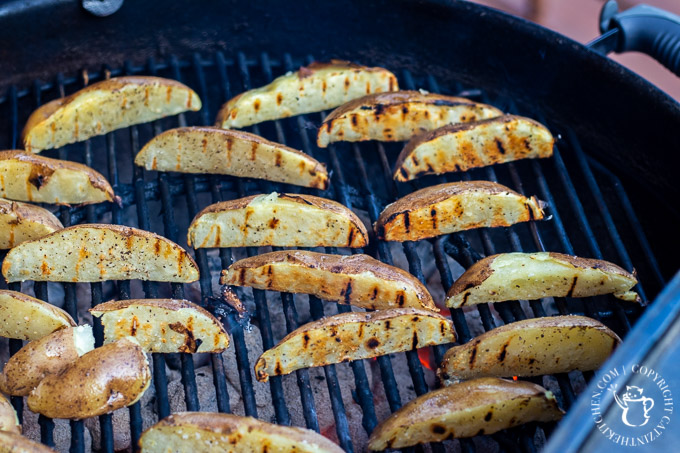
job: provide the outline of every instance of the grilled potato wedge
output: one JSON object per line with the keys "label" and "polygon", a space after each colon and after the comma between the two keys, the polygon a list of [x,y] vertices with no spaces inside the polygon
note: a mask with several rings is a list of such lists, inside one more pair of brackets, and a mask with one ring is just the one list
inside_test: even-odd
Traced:
{"label": "grilled potato wedge", "polygon": [[329,179],[325,166],[305,153],[247,132],[209,127],[185,127],[166,131],[152,139],[136,156],[135,163],[149,170],[166,171],[174,171],[183,173],[220,174],[261,179],[327,190]]}
{"label": "grilled potato wedge", "polygon": [[402,182],[414,179],[427,174],[439,174],[456,171],[460,171],[528,158],[544,158],[552,156],[554,139],[549,130],[541,124],[531,119],[513,115],[505,115],[500,117],[465,123],[448,125],[419,135],[409,141],[398,157],[394,173],[394,179]]}
{"label": "grilled potato wedge", "polygon": [[447,306],[456,308],[482,303],[515,300],[532,300],[548,297],[586,297],[612,293],[617,298],[630,301],[639,301],[639,296],[630,289],[638,283],[635,276],[616,265],[602,260],[583,258],[552,252],[540,252],[536,253],[507,253],[490,256],[478,261],[465,272],[449,289],[446,302]]}
{"label": "grilled potato wedge", "polygon": [[25,149],[30,152],[37,153],[46,149],[56,148],[133,125],[151,121],[190,110],[195,111],[200,110],[201,102],[197,94],[191,89],[177,81],[149,76],[123,76],[95,83],[67,97],[54,100],[43,105],[31,114],[23,131],[23,141]]}
{"label": "grilled potato wedge", "polygon": [[414,241],[459,231],[483,227],[494,227],[509,226],[516,223],[543,219],[542,203],[534,197],[528,198],[497,183],[485,181],[471,181],[442,184],[425,188],[412,193],[387,206],[382,212],[374,226],[377,236],[387,241]]}
{"label": "grilled potato wedge", "polygon": [[552,393],[533,383],[492,378],[480,378],[432,391],[409,402],[377,426],[371,435],[368,446],[369,450],[380,451],[389,448],[397,449],[428,442],[435,442],[453,438],[463,438],[492,433],[533,421],[545,422],[561,420],[563,412],[558,406]]}
{"label": "grilled potato wedge", "polygon": [[32,441],[25,437],[17,433],[0,431],[0,453],[56,453],[54,450],[42,444]]}
{"label": "grilled potato wedge", "polygon": [[40,339],[28,343],[9,359],[0,376],[0,390],[7,394],[15,396],[26,396],[47,376],[61,373],[75,362],[81,356],[94,348],[94,339],[90,325],[65,328],[52,333]]}
{"label": "grilled potato wedge", "polygon": [[242,128],[256,123],[334,108],[352,100],[367,94],[398,90],[397,78],[385,69],[377,67],[368,67],[339,60],[333,60],[329,63],[315,62],[306,67],[301,67],[299,71],[279,77],[267,85],[238,95],[223,105],[217,116],[216,125],[223,128]]}
{"label": "grilled potato wedge", "polygon": [[199,272],[195,262],[183,248],[165,238],[154,233],[119,225],[93,224],[84,224],[63,229],[38,240],[26,242],[10,250],[3,263],[2,272],[8,282],[31,280],[39,281],[92,282],[133,279],[190,283],[199,279]]}
{"label": "grilled potato wedge", "polygon": [[50,418],[81,419],[102,415],[133,404],[141,398],[151,382],[151,371],[145,355],[142,349],[133,338],[126,338],[92,350],[78,359],[74,364],[59,375],[50,375],[44,378],[30,394],[27,401],[30,410]]}
{"label": "grilled potato wedge", "polygon": [[0,393],[0,432],[13,432],[11,433],[21,434],[21,426],[18,419],[16,412],[13,407],[9,400]]}
{"label": "grilled potato wedge", "polygon": [[107,180],[99,173],[84,165],[74,162],[49,158],[26,153],[19,150],[0,151],[0,196],[13,200],[66,205],[74,204],[79,205],[89,204],[115,200],[114,192]]}
{"label": "grilled potato wedge", "polygon": [[370,312],[351,312],[334,315],[303,325],[283,338],[275,347],[264,352],[257,361],[255,367],[256,378],[260,381],[267,381],[269,376],[284,375],[299,369],[368,358],[440,344],[455,342],[456,336],[451,321],[432,311],[413,308],[394,308]]}
{"label": "grilled potato wedge", "polygon": [[194,248],[259,246],[306,247],[328,246],[345,247],[362,247],[368,244],[368,234],[361,220],[350,210],[337,202],[323,198],[302,194],[281,194],[274,192],[270,194],[254,195],[239,199],[214,204],[204,209],[193,219],[188,232],[188,244]]}
{"label": "grilled potato wedge", "polygon": [[140,438],[139,444],[142,453],[190,452],[199,453],[211,453],[218,451],[241,453],[261,451],[272,453],[300,452],[305,453],[343,453],[341,448],[323,436],[311,430],[295,427],[282,426],[268,423],[253,418],[221,413],[193,412],[181,412],[170,415],[145,431]]}
{"label": "grilled potato wedge", "polygon": [[399,268],[385,264],[367,255],[332,255],[299,250],[291,250],[262,254],[237,261],[222,273],[221,283],[225,285],[248,286],[259,289],[311,294],[322,299],[372,309],[407,307],[421,308],[438,311],[426,287],[415,277]]}
{"label": "grilled potato wedge", "polygon": [[566,373],[573,370],[588,371],[598,369],[620,343],[621,339],[612,331],[599,321],[587,317],[571,315],[540,318],[522,320],[493,329],[463,345],[455,346],[448,350],[443,359],[437,374],[441,381],[447,385],[463,380],[481,377],[491,377],[534,376],[559,373]]}
{"label": "grilled potato wedge", "polygon": [[67,312],[53,305],[18,292],[7,290],[0,290],[0,336],[4,337],[31,341],[40,339],[58,330],[76,326],[75,322]]}
{"label": "grilled potato wedge", "polygon": [[0,198],[0,249],[8,249],[28,240],[37,239],[58,230],[63,228],[61,222],[49,211],[41,207],[25,203],[7,200]]}
{"label": "grilled potato wedge", "polygon": [[418,134],[450,124],[460,123],[501,116],[503,112],[494,107],[478,103],[462,98],[416,91],[398,91],[368,95],[342,105],[330,114],[319,129],[317,137],[317,146],[324,148],[333,142],[344,141],[354,142],[370,140],[389,141],[405,141]]}
{"label": "grilled potato wedge", "polygon": [[229,346],[229,338],[221,323],[211,314],[201,307],[186,300],[162,299],[116,300],[100,304],[89,310],[94,317],[100,318],[104,328],[105,344],[130,336],[135,338],[145,352],[171,353],[180,352],[192,353],[211,352],[221,352]]}

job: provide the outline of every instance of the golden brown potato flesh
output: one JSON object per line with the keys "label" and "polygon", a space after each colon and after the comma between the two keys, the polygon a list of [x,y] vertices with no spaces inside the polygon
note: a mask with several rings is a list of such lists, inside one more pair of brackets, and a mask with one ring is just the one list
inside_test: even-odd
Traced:
{"label": "golden brown potato flesh", "polygon": [[185,250],[173,242],[154,233],[119,225],[93,224],[83,224],[63,229],[37,240],[25,242],[14,248],[7,255],[2,266],[2,272],[8,282],[31,280],[40,281],[83,282],[97,282],[109,280],[122,280],[135,279],[189,283],[198,280],[199,274],[196,263]]}
{"label": "golden brown potato flesh", "polygon": [[33,341],[44,337],[55,331],[69,327],[75,327],[76,323],[67,312],[55,306],[19,292],[8,290],[0,290],[0,336],[2,337]]}
{"label": "golden brown potato flesh", "polygon": [[43,105],[31,114],[23,131],[23,141],[25,149],[29,152],[37,153],[46,149],[56,148],[136,124],[150,122],[160,118],[191,110],[196,111],[201,109],[201,102],[197,94],[188,87],[174,80],[148,76],[123,76],[95,83],[67,97],[54,100]]}
{"label": "golden brown potato flesh", "polygon": [[185,300],[165,299],[138,299],[115,301],[100,304],[89,310],[94,317],[100,318],[105,334],[105,344],[127,337],[134,337],[145,352],[171,353],[182,352],[186,353],[221,352],[229,346],[229,338],[221,323],[211,314],[200,306]]}
{"label": "golden brown potato flesh", "polygon": [[362,247],[368,244],[368,234],[362,222],[351,210],[339,203],[324,198],[303,194],[281,194],[274,192],[270,194],[255,195],[239,199],[214,204],[204,209],[193,219],[188,232],[188,244],[195,248],[260,246],[303,247],[333,246],[338,247]]}
{"label": "golden brown potato flesh", "polygon": [[460,171],[528,158],[544,158],[552,155],[554,139],[549,130],[541,124],[531,119],[512,115],[505,115],[500,117],[465,123],[448,125],[416,136],[408,142],[397,159],[394,174],[394,179],[402,182],[414,179],[424,175]]}
{"label": "golden brown potato flesh", "polygon": [[477,262],[467,270],[449,289],[446,302],[447,306],[456,308],[474,304],[512,300],[532,300],[548,297],[585,297],[612,293],[616,297],[624,300],[633,301],[639,300],[638,295],[630,289],[638,283],[635,276],[616,265],[602,260],[583,258],[553,252],[519,253],[494,254]]}
{"label": "golden brown potato flesh", "polygon": [[301,428],[282,426],[264,422],[253,418],[221,413],[189,412],[180,412],[167,417],[145,431],[140,438],[139,444],[142,453],[190,452],[199,453],[212,453],[218,451],[242,453],[265,451],[271,453],[299,452],[304,453],[342,453],[341,448],[323,436],[311,430]]}
{"label": "golden brown potato flesh", "polygon": [[370,140],[389,141],[405,141],[421,133],[451,124],[468,122],[501,116],[503,112],[489,105],[476,103],[468,99],[418,91],[398,91],[369,95],[349,102],[334,110],[326,119],[319,129],[317,137],[317,146],[324,148],[333,142],[344,141],[354,142]]}
{"label": "golden brown potato flesh", "polygon": [[125,338],[92,350],[78,359],[74,364],[59,375],[50,375],[44,378],[30,394],[27,401],[30,410],[50,418],[81,419],[102,415],[133,404],[139,400],[150,384],[151,378],[150,368],[142,348],[131,338]]}
{"label": "golden brown potato flesh", "polygon": [[21,434],[21,426],[18,419],[16,412],[13,407],[9,400],[0,393],[0,432],[10,432],[18,434]]}
{"label": "golden brown potato flesh", "polygon": [[68,205],[79,205],[97,203],[108,201],[114,201],[115,197],[113,190],[104,176],[87,166],[74,162],[38,156],[19,150],[0,151],[0,197],[19,201]]}
{"label": "golden brown potato flesh", "polygon": [[402,448],[428,442],[436,442],[454,438],[464,438],[493,433],[533,421],[544,422],[561,420],[563,412],[558,406],[552,393],[533,383],[492,378],[480,378],[445,387],[425,394],[411,401],[377,426],[370,437],[368,448],[373,451],[380,451],[389,448]]}
{"label": "golden brown potato flesh", "polygon": [[42,444],[30,440],[17,433],[0,431],[0,453],[54,453],[56,451]]}
{"label": "golden brown potato flesh", "polygon": [[589,371],[598,369],[611,354],[621,341],[615,333],[598,321],[586,317],[569,315],[522,320],[493,329],[463,345],[452,347],[445,355],[437,374],[446,385],[462,380],[480,377],[534,376],[569,372],[573,370]]}
{"label": "golden brown potato flesh", "polygon": [[38,206],[20,202],[7,200],[0,198],[0,249],[9,249],[23,242],[30,240],[37,239],[62,228],[61,222],[49,211]]}
{"label": "golden brown potato flesh", "polygon": [[377,236],[387,241],[414,241],[460,231],[483,227],[496,227],[507,226],[526,221],[543,219],[544,215],[540,202],[534,197],[528,198],[502,185],[487,181],[464,181],[466,182],[447,183],[425,188],[412,193],[387,206],[382,212],[374,226]]}
{"label": "golden brown potato flesh", "polygon": [[368,67],[339,60],[333,60],[329,63],[315,62],[294,72],[279,77],[267,85],[240,94],[223,105],[217,116],[216,125],[223,128],[242,128],[256,123],[334,108],[352,100],[368,94],[398,90],[397,78],[391,72],[379,67]]}
{"label": "golden brown potato flesh", "polygon": [[241,177],[255,178],[313,188],[326,189],[329,183],[329,178],[325,166],[305,153],[247,132],[209,127],[184,127],[166,131],[152,139],[136,156],[135,163],[150,170],[206,174],[223,174]]}
{"label": "golden brown potato flesh", "polygon": [[351,312],[334,315],[303,325],[283,338],[275,347],[264,352],[255,365],[256,378],[260,381],[267,381],[269,376],[284,375],[299,369],[368,358],[440,344],[455,342],[456,336],[451,321],[432,311],[413,308],[393,308],[371,312]]}
{"label": "golden brown potato flesh", "polygon": [[59,374],[75,363],[78,358],[94,348],[94,339],[90,325],[65,328],[52,333],[40,339],[28,343],[9,359],[0,375],[0,390],[8,395],[17,396],[27,396],[46,376]]}
{"label": "golden brown potato flesh", "polygon": [[243,259],[234,263],[222,273],[221,283],[225,285],[248,286],[259,289],[286,292],[311,294],[322,299],[372,309],[407,307],[423,308],[438,311],[426,287],[416,278],[402,269],[385,264],[367,255],[333,255],[300,250],[271,252]]}

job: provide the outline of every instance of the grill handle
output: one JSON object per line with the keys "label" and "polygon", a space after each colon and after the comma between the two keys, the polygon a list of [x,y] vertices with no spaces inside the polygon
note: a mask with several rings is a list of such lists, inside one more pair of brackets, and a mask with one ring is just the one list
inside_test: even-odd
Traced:
{"label": "grill handle", "polygon": [[600,31],[604,34],[588,45],[601,53],[636,51],[646,53],[654,58],[675,74],[680,76],[680,16],[668,12],[658,8],[647,5],[638,5],[625,11],[619,11],[618,5],[615,0],[609,0],[604,6],[600,15]]}

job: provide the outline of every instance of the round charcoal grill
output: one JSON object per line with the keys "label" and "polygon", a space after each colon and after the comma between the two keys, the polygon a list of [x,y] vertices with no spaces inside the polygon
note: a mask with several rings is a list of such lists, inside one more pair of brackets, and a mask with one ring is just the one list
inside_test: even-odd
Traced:
{"label": "round charcoal grill", "polygon": [[[154,231],[186,247],[185,233],[193,216],[209,204],[257,193],[303,192],[338,200],[372,224],[387,203],[425,186],[464,180],[495,180],[523,194],[534,195],[548,203],[549,219],[506,228],[474,230],[418,242],[386,243],[372,237],[366,250],[316,250],[331,253],[367,253],[386,263],[402,266],[426,284],[439,303],[457,275],[482,257],[501,252],[548,250],[608,260],[639,273],[638,291],[645,302],[653,300],[673,271],[678,244],[671,235],[678,225],[676,169],[680,113],[679,105],[648,83],[605,58],[568,39],[521,20],[465,2],[354,2],[335,4],[256,2],[207,2],[203,5],[124,2],[120,10],[105,18],[92,16],[77,2],[65,0],[27,6],[11,3],[0,9],[0,38],[4,70],[0,75],[0,141],[5,149],[18,148],[21,127],[36,106],[105,78],[128,74],[156,75],[176,79],[195,89],[203,101],[203,110],[132,127],[43,154],[85,163],[107,176],[123,203],[56,209],[64,226],[89,222],[124,224]],[[143,430],[175,410],[208,410],[248,415],[284,425],[307,426],[335,440],[347,451],[362,451],[375,425],[411,399],[435,388],[434,371],[447,346],[306,370],[257,385],[252,370],[256,357],[302,323],[355,308],[290,294],[239,288],[238,293],[252,310],[249,325],[220,298],[219,273],[236,259],[268,251],[249,248],[194,251],[202,279],[193,285],[126,281],[85,284],[12,283],[8,287],[63,306],[76,319],[85,309],[110,299],[170,297],[191,299],[221,317],[233,340],[228,351],[195,363],[191,354],[169,355],[153,354],[153,396],[115,414],[84,421],[56,421],[24,412],[23,398],[11,398],[30,436],[59,449],[80,452],[95,448],[109,452],[136,443]],[[545,123],[558,139],[552,159],[516,162],[397,184],[390,178],[401,144],[369,142],[359,144],[341,143],[319,150],[314,135],[326,112],[255,125],[247,130],[298,149],[325,163],[332,175],[330,189],[323,191],[232,177],[149,172],[133,165],[134,154],[153,136],[172,127],[212,124],[219,106],[233,96],[308,63],[339,57],[393,70],[403,89],[421,89],[471,98]],[[608,297],[483,304],[450,312],[461,344],[479,333],[516,320],[560,314],[583,314],[601,320],[624,338],[644,308]],[[500,433],[421,447],[435,451],[540,451],[555,427],[550,424],[530,424]],[[531,379],[555,392],[561,406],[567,411],[593,373],[575,373]],[[22,341],[9,340],[10,355],[22,347]],[[97,345],[102,343],[102,327],[95,323]]]}

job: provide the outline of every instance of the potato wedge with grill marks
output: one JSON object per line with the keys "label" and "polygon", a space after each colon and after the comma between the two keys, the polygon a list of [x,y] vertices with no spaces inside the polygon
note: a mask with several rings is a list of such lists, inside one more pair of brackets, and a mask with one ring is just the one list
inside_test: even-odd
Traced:
{"label": "potato wedge with grill marks", "polygon": [[49,158],[30,154],[20,150],[0,151],[0,196],[11,200],[68,205],[81,205],[115,200],[114,192],[107,180],[99,173],[84,165],[74,162]]}
{"label": "potato wedge with grill marks", "polygon": [[614,297],[629,301],[639,301],[639,296],[631,289],[638,283],[635,275],[607,261],[577,257],[553,252],[523,253],[518,252],[493,255],[480,260],[465,271],[447,292],[446,306],[457,308],[468,305],[491,302],[499,302],[511,300],[532,300],[548,297],[586,297],[613,293]]}
{"label": "potato wedge with grill marks", "polygon": [[451,321],[432,311],[413,308],[393,308],[371,312],[357,312],[341,313],[303,325],[283,338],[275,347],[264,352],[257,361],[255,367],[256,378],[260,381],[267,381],[270,376],[285,375],[302,368],[314,367],[368,358],[440,344],[455,342],[456,336]]}
{"label": "potato wedge with grill marks", "polygon": [[589,371],[598,369],[620,343],[621,339],[614,332],[598,321],[587,317],[571,315],[529,319],[508,324],[491,330],[463,345],[453,347],[446,352],[437,374],[440,380],[447,385],[463,380],[481,377],[491,377],[534,376],[569,372],[573,370]]}
{"label": "potato wedge with grill marks", "polygon": [[195,111],[200,110],[201,102],[197,94],[188,87],[174,80],[148,76],[123,76],[95,83],[67,97],[54,100],[43,105],[31,114],[23,131],[23,141],[25,149],[29,152],[37,153],[46,149],[56,148],[133,125],[151,121],[190,110]]}
{"label": "potato wedge with grill marks", "polygon": [[374,226],[377,236],[387,241],[414,241],[459,231],[483,227],[494,227],[509,226],[516,223],[542,219],[544,215],[541,202],[534,197],[528,198],[502,185],[486,181],[465,181],[467,182],[448,183],[425,188],[412,193],[387,206],[382,212]]}
{"label": "potato wedge with grill marks", "polygon": [[11,432],[0,431],[0,453],[56,453],[56,451],[43,444],[33,441],[17,433]]}
{"label": "potato wedge with grill marks", "polygon": [[464,438],[493,433],[533,421],[544,422],[560,420],[564,413],[558,406],[554,395],[540,386],[529,382],[512,381],[495,378],[480,378],[445,387],[425,394],[409,402],[376,427],[369,440],[368,450],[379,451],[389,448],[397,449],[429,442],[436,442],[454,438]]}
{"label": "potato wedge with grill marks", "polygon": [[361,220],[348,208],[332,200],[303,194],[281,194],[274,192],[270,194],[256,195],[214,204],[204,209],[193,219],[188,232],[188,244],[195,248],[218,247],[271,246],[291,247],[295,246],[306,247],[328,246],[345,247],[364,247],[368,242],[368,234]]}
{"label": "potato wedge with grill marks", "polygon": [[405,141],[421,133],[451,124],[473,121],[501,116],[503,112],[493,106],[477,103],[464,98],[414,91],[398,91],[370,95],[351,101],[334,110],[326,119],[319,129],[317,137],[318,146],[324,148],[333,142],[344,141],[354,142],[371,140],[386,141]]}
{"label": "potato wedge with grill marks", "polygon": [[209,127],[185,127],[166,131],[155,137],[141,149],[135,159],[135,163],[149,170],[182,172],[180,173],[220,174],[261,179],[326,190],[330,181],[324,165],[305,153],[247,132]]}
{"label": "potato wedge with grill marks", "polygon": [[140,438],[139,444],[142,453],[154,453],[179,452],[210,453],[218,451],[241,453],[260,451],[271,453],[299,452],[304,453],[343,453],[340,447],[323,436],[311,430],[267,423],[253,418],[221,413],[193,412],[181,412],[170,415],[145,431]]}
{"label": "potato wedge with grill marks", "polygon": [[0,290],[0,337],[10,338],[33,341],[44,337],[55,331],[69,327],[75,327],[76,323],[68,313],[58,307],[19,292],[8,290]]}
{"label": "potato wedge with grill marks", "polygon": [[221,352],[229,346],[229,338],[221,323],[211,314],[201,307],[186,300],[164,299],[137,299],[106,302],[98,305],[89,310],[93,316],[101,319],[105,336],[104,343],[107,344],[126,337],[134,337],[145,352],[170,353],[181,352],[188,353]]}
{"label": "potato wedge with grill marks", "polygon": [[50,375],[44,378],[30,394],[27,401],[30,410],[50,418],[81,419],[102,415],[133,404],[141,398],[151,382],[151,371],[146,357],[142,349],[133,338],[125,338],[95,349],[83,355],[74,364],[59,375]]}
{"label": "potato wedge with grill marks", "polygon": [[4,396],[0,393],[0,432],[10,432],[18,434],[21,434],[21,426],[18,419],[17,414],[9,400]]}
{"label": "potato wedge with grill marks", "polygon": [[0,249],[9,249],[23,242],[39,238],[63,228],[61,222],[49,211],[41,207],[21,202],[7,200],[0,198]]}
{"label": "potato wedge with grill marks", "polygon": [[367,255],[333,255],[299,250],[273,252],[246,258],[236,262],[222,272],[221,283],[225,285],[248,286],[259,289],[311,294],[322,299],[372,309],[407,307],[421,308],[438,311],[426,287],[416,278],[402,269],[385,264]]}
{"label": "potato wedge with grill marks", "polygon": [[398,89],[397,79],[391,72],[379,67],[369,67],[332,59],[330,63],[315,62],[297,71],[277,78],[268,85],[239,94],[224,104],[218,113],[216,125],[223,128],[240,128],[265,121],[277,119],[334,108],[354,99],[373,93],[392,91]]}
{"label": "potato wedge with grill marks", "polygon": [[460,171],[528,158],[544,158],[552,156],[554,139],[549,130],[541,124],[531,119],[512,115],[505,115],[500,117],[465,123],[448,125],[419,135],[409,141],[398,157],[393,176],[395,180],[404,182],[425,175]]}
{"label": "potato wedge with grill marks", "polygon": [[134,279],[188,283],[199,279],[198,266],[185,250],[173,242],[157,234],[134,228],[118,225],[96,224],[83,224],[63,229],[37,240],[25,242],[10,250],[2,264],[2,272],[8,282],[31,280],[42,281],[81,282],[96,282],[110,280],[123,280]]}

